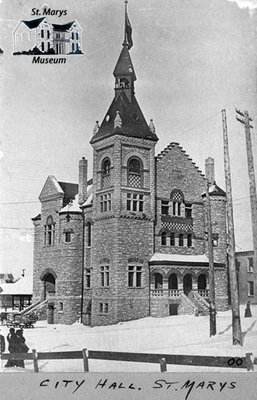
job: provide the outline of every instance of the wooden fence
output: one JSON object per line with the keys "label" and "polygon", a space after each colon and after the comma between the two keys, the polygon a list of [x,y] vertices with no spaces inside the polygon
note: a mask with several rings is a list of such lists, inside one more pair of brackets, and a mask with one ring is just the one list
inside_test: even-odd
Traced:
{"label": "wooden fence", "polygon": [[72,360],[79,359],[83,360],[83,366],[84,372],[89,372],[89,359],[143,363],[152,363],[159,364],[160,371],[163,372],[167,371],[167,365],[183,365],[207,367],[211,367],[245,369],[248,371],[254,371],[254,364],[257,364],[257,358],[253,357],[252,353],[246,353],[245,357],[232,357],[212,356],[190,355],[153,354],[143,353],[116,352],[108,351],[97,351],[84,349],[80,351],[54,352],[37,352],[34,348],[31,353],[2,353],[1,358],[3,360],[33,360],[34,368],[34,372],[39,372],[38,361],[45,360]]}

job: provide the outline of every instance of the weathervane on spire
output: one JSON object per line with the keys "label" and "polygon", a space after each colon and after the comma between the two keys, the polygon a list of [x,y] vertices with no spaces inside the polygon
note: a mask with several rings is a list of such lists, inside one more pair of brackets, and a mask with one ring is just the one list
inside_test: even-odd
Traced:
{"label": "weathervane on spire", "polygon": [[132,29],[128,15],[127,10],[128,0],[125,0],[125,26],[124,37],[124,41],[123,45],[127,45],[128,46],[128,50],[133,46],[132,35]]}

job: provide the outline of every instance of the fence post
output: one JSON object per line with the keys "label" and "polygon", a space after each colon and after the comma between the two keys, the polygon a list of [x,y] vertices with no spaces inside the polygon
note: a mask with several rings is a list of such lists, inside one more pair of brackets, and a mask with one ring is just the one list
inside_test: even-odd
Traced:
{"label": "fence post", "polygon": [[38,363],[38,355],[36,351],[36,349],[32,349],[33,362],[34,366],[34,372],[37,373],[39,372]]}
{"label": "fence post", "polygon": [[165,358],[161,358],[159,361],[160,365],[160,368],[161,372],[165,372],[167,371],[167,367]]}
{"label": "fence post", "polygon": [[253,371],[254,369],[253,357],[250,356],[253,356],[253,353],[246,353],[246,365],[247,371]]}
{"label": "fence post", "polygon": [[84,372],[89,372],[89,368],[88,355],[88,351],[87,349],[83,349],[82,352],[83,356],[83,360]]}

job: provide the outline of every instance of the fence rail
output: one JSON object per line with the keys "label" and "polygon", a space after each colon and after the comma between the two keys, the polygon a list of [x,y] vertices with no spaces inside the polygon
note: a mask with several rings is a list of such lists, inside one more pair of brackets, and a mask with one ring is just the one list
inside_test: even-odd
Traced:
{"label": "fence rail", "polygon": [[100,351],[84,349],[80,351],[52,352],[37,352],[34,348],[31,353],[1,353],[1,360],[33,360],[34,366],[34,372],[39,372],[38,361],[43,360],[59,360],[82,359],[85,373],[89,371],[89,359],[103,360],[144,363],[152,363],[159,364],[161,372],[166,372],[168,364],[173,365],[183,365],[207,367],[232,368],[246,369],[249,371],[254,370],[254,364],[257,364],[257,358],[253,357],[252,353],[246,353],[245,357],[235,357],[188,355],[162,354],[135,353],[125,352]]}

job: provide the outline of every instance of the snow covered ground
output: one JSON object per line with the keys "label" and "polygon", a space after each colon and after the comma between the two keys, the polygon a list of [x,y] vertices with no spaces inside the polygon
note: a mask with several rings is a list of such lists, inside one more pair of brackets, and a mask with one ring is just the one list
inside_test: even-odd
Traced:
{"label": "snow covered ground", "polygon": [[[102,327],[89,327],[76,323],[71,326],[63,325],[48,325],[45,321],[41,321],[36,324],[34,329],[24,329],[24,335],[30,350],[34,348],[39,352],[50,351],[63,351],[80,350],[84,348],[91,350],[155,353],[173,354],[206,355],[239,357],[251,352],[257,358],[257,306],[251,306],[252,318],[244,318],[244,307],[241,308],[241,324],[244,341],[243,346],[232,346],[231,311],[217,313],[217,335],[209,338],[209,316],[173,316],[159,319],[150,317],[139,320],[121,323],[114,325]],[[156,372],[160,370],[159,364],[151,364],[97,360],[89,359],[90,371],[98,372],[102,371],[115,372],[134,372],[138,371],[145,372]],[[83,371],[83,360],[43,360],[38,362],[40,371],[48,372],[52,371],[79,372]],[[223,369],[173,365],[167,365],[168,371],[226,371]],[[22,369],[18,368],[3,368],[5,361],[1,361],[0,372],[13,372]],[[33,371],[33,361],[25,361],[25,371]],[[5,337],[8,332],[8,328],[2,325],[1,332]],[[233,369],[226,368],[227,373]],[[242,369],[232,370],[242,372]]]}

